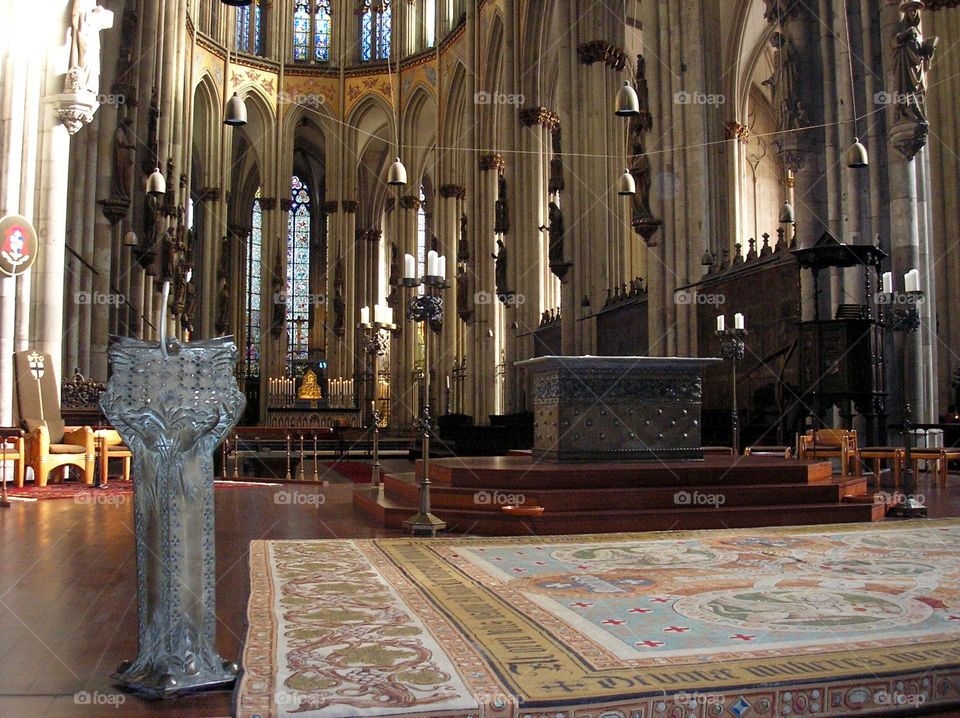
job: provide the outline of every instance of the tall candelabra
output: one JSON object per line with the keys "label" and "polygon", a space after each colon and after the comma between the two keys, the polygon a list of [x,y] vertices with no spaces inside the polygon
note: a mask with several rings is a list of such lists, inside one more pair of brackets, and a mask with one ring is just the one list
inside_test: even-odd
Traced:
{"label": "tall candelabra", "polygon": [[[919,279],[917,270],[912,270],[905,276],[907,291],[894,293],[892,286],[892,273],[883,274],[883,291],[878,297],[882,327],[896,334],[910,335],[916,333],[921,325],[919,306],[924,300],[924,292],[919,289]],[[911,417],[911,408],[906,391],[906,381],[903,390],[904,399],[903,420],[903,429],[905,440],[905,465],[904,469],[906,494],[906,499],[891,511],[891,515],[911,517],[924,517],[928,514],[926,507],[917,497],[917,483],[912,461],[913,435]],[[902,340],[900,348],[900,367],[907,367],[907,342]]]}
{"label": "tall candelabra", "polygon": [[415,323],[424,322],[424,370],[422,407],[420,416],[415,423],[415,428],[422,438],[422,472],[420,481],[419,512],[403,523],[404,529],[414,534],[426,534],[435,537],[436,531],[446,529],[446,523],[430,512],[430,442],[432,427],[429,402],[430,380],[430,361],[429,340],[431,332],[428,322],[441,321],[443,317],[443,302],[439,292],[449,287],[445,281],[445,259],[432,250],[428,253],[426,274],[418,279],[416,275],[416,262],[410,254],[405,255],[405,274],[402,285],[409,288],[425,287],[424,294],[413,297],[408,303],[407,318]]}
{"label": "tall candelabra", "polygon": [[381,416],[377,406],[377,397],[378,359],[385,354],[389,339],[389,333],[397,328],[393,321],[393,308],[376,305],[374,309],[374,320],[370,322],[369,307],[362,307],[361,312],[361,320],[358,326],[364,334],[364,348],[368,361],[370,380],[370,416],[372,436],[372,485],[376,488],[380,486],[379,437],[379,427]]}
{"label": "tall candelabra", "polygon": [[725,320],[723,315],[717,316],[717,329],[716,333],[720,339],[720,349],[721,357],[731,360],[732,376],[732,393],[731,434],[734,453],[739,456],[740,450],[740,429],[737,399],[737,363],[745,357],[745,343],[744,339],[747,335],[744,325],[744,318],[742,314],[735,314],[735,326],[732,330],[725,327]]}

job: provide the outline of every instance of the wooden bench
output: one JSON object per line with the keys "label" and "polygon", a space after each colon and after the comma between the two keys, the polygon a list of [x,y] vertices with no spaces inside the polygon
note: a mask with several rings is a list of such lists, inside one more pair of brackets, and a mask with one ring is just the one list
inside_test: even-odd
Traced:
{"label": "wooden bench", "polygon": [[938,485],[946,487],[948,471],[948,465],[950,461],[960,460],[960,448],[931,447],[933,448],[917,448],[911,449],[910,454],[914,476],[917,476],[918,464],[921,461],[926,461],[932,463],[936,466],[936,473]]}

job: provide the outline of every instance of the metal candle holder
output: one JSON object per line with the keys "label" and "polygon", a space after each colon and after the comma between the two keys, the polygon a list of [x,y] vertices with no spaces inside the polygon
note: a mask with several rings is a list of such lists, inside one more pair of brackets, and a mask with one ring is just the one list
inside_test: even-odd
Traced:
{"label": "metal candle holder", "polygon": [[745,343],[744,339],[747,335],[746,329],[734,329],[725,329],[716,333],[720,339],[720,353],[722,358],[731,360],[732,374],[732,399],[731,426],[733,449],[736,456],[740,454],[740,431],[737,401],[737,363],[745,357]]}
{"label": "metal candle holder", "polygon": [[[415,423],[415,430],[422,435],[422,475],[420,481],[419,512],[403,523],[404,529],[413,534],[436,536],[436,532],[446,528],[446,523],[430,512],[430,500],[429,457],[432,422],[429,403],[430,363],[429,343],[430,331],[429,327],[424,328],[424,367],[422,408],[420,417]],[[418,280],[414,278],[404,278],[401,285],[412,289],[421,286],[437,291],[434,293],[426,292],[422,295],[413,297],[408,303],[407,318],[416,323],[423,322],[440,321],[443,317],[443,301],[438,292],[449,288],[442,276],[432,275],[425,275]]]}
{"label": "metal candle holder", "polygon": [[389,340],[389,333],[397,329],[396,324],[375,322],[359,323],[358,327],[364,334],[364,349],[367,357],[371,380],[370,404],[371,408],[372,454],[372,485],[375,489],[380,486],[380,480],[381,468],[379,460],[379,424],[382,418],[377,408],[376,396],[379,358],[385,354]]}
{"label": "metal candle holder", "polygon": [[[918,308],[924,301],[924,291],[915,291],[882,293],[878,295],[880,326],[895,333],[912,334],[919,330],[922,322]],[[910,403],[904,400],[903,428],[905,437],[905,462],[904,473],[906,477],[907,498],[889,512],[891,516],[910,517],[927,517],[927,509],[922,502],[917,499],[917,489],[916,476],[913,469],[912,452],[913,441]],[[906,343],[902,341],[900,367],[906,366]],[[906,393],[904,386],[904,398]]]}

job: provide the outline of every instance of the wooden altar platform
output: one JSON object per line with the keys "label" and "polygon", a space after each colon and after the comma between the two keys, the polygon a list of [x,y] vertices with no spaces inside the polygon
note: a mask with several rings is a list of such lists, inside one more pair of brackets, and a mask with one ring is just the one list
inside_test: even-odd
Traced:
{"label": "wooden altar platform", "polygon": [[[454,531],[483,535],[545,535],[655,530],[723,528],[881,521],[889,507],[872,496],[864,478],[832,476],[830,463],[766,457],[707,456],[702,462],[579,464],[537,462],[527,456],[445,458],[431,461],[432,509]],[[397,528],[416,511],[419,492],[415,473],[386,475],[380,488],[357,487],[353,505],[384,527]],[[543,507],[541,516],[522,515],[533,507]],[[513,504],[521,509],[509,515],[502,507]]]}

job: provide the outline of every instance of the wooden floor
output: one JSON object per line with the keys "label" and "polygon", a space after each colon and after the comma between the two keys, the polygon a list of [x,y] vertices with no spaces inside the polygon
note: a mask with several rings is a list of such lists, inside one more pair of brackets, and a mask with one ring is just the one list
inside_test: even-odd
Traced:
{"label": "wooden floor", "polygon": [[[230,715],[230,692],[207,693],[155,704],[117,692],[109,678],[120,662],[135,656],[137,648],[136,599],[132,504],[128,497],[123,502],[92,505],[66,500],[21,503],[0,512],[0,718],[171,716],[202,717]],[[250,540],[292,538],[352,538],[397,535],[375,527],[352,508],[352,484],[335,482],[325,487],[309,484],[216,490],[217,542],[218,649],[225,658],[238,658],[244,633],[248,585],[247,548]],[[960,517],[960,477],[952,474],[947,489],[937,489],[927,477],[921,479],[920,491],[924,494],[931,517]],[[385,462],[387,469],[412,471],[409,462]],[[284,502],[276,495],[296,489],[299,502]]]}

